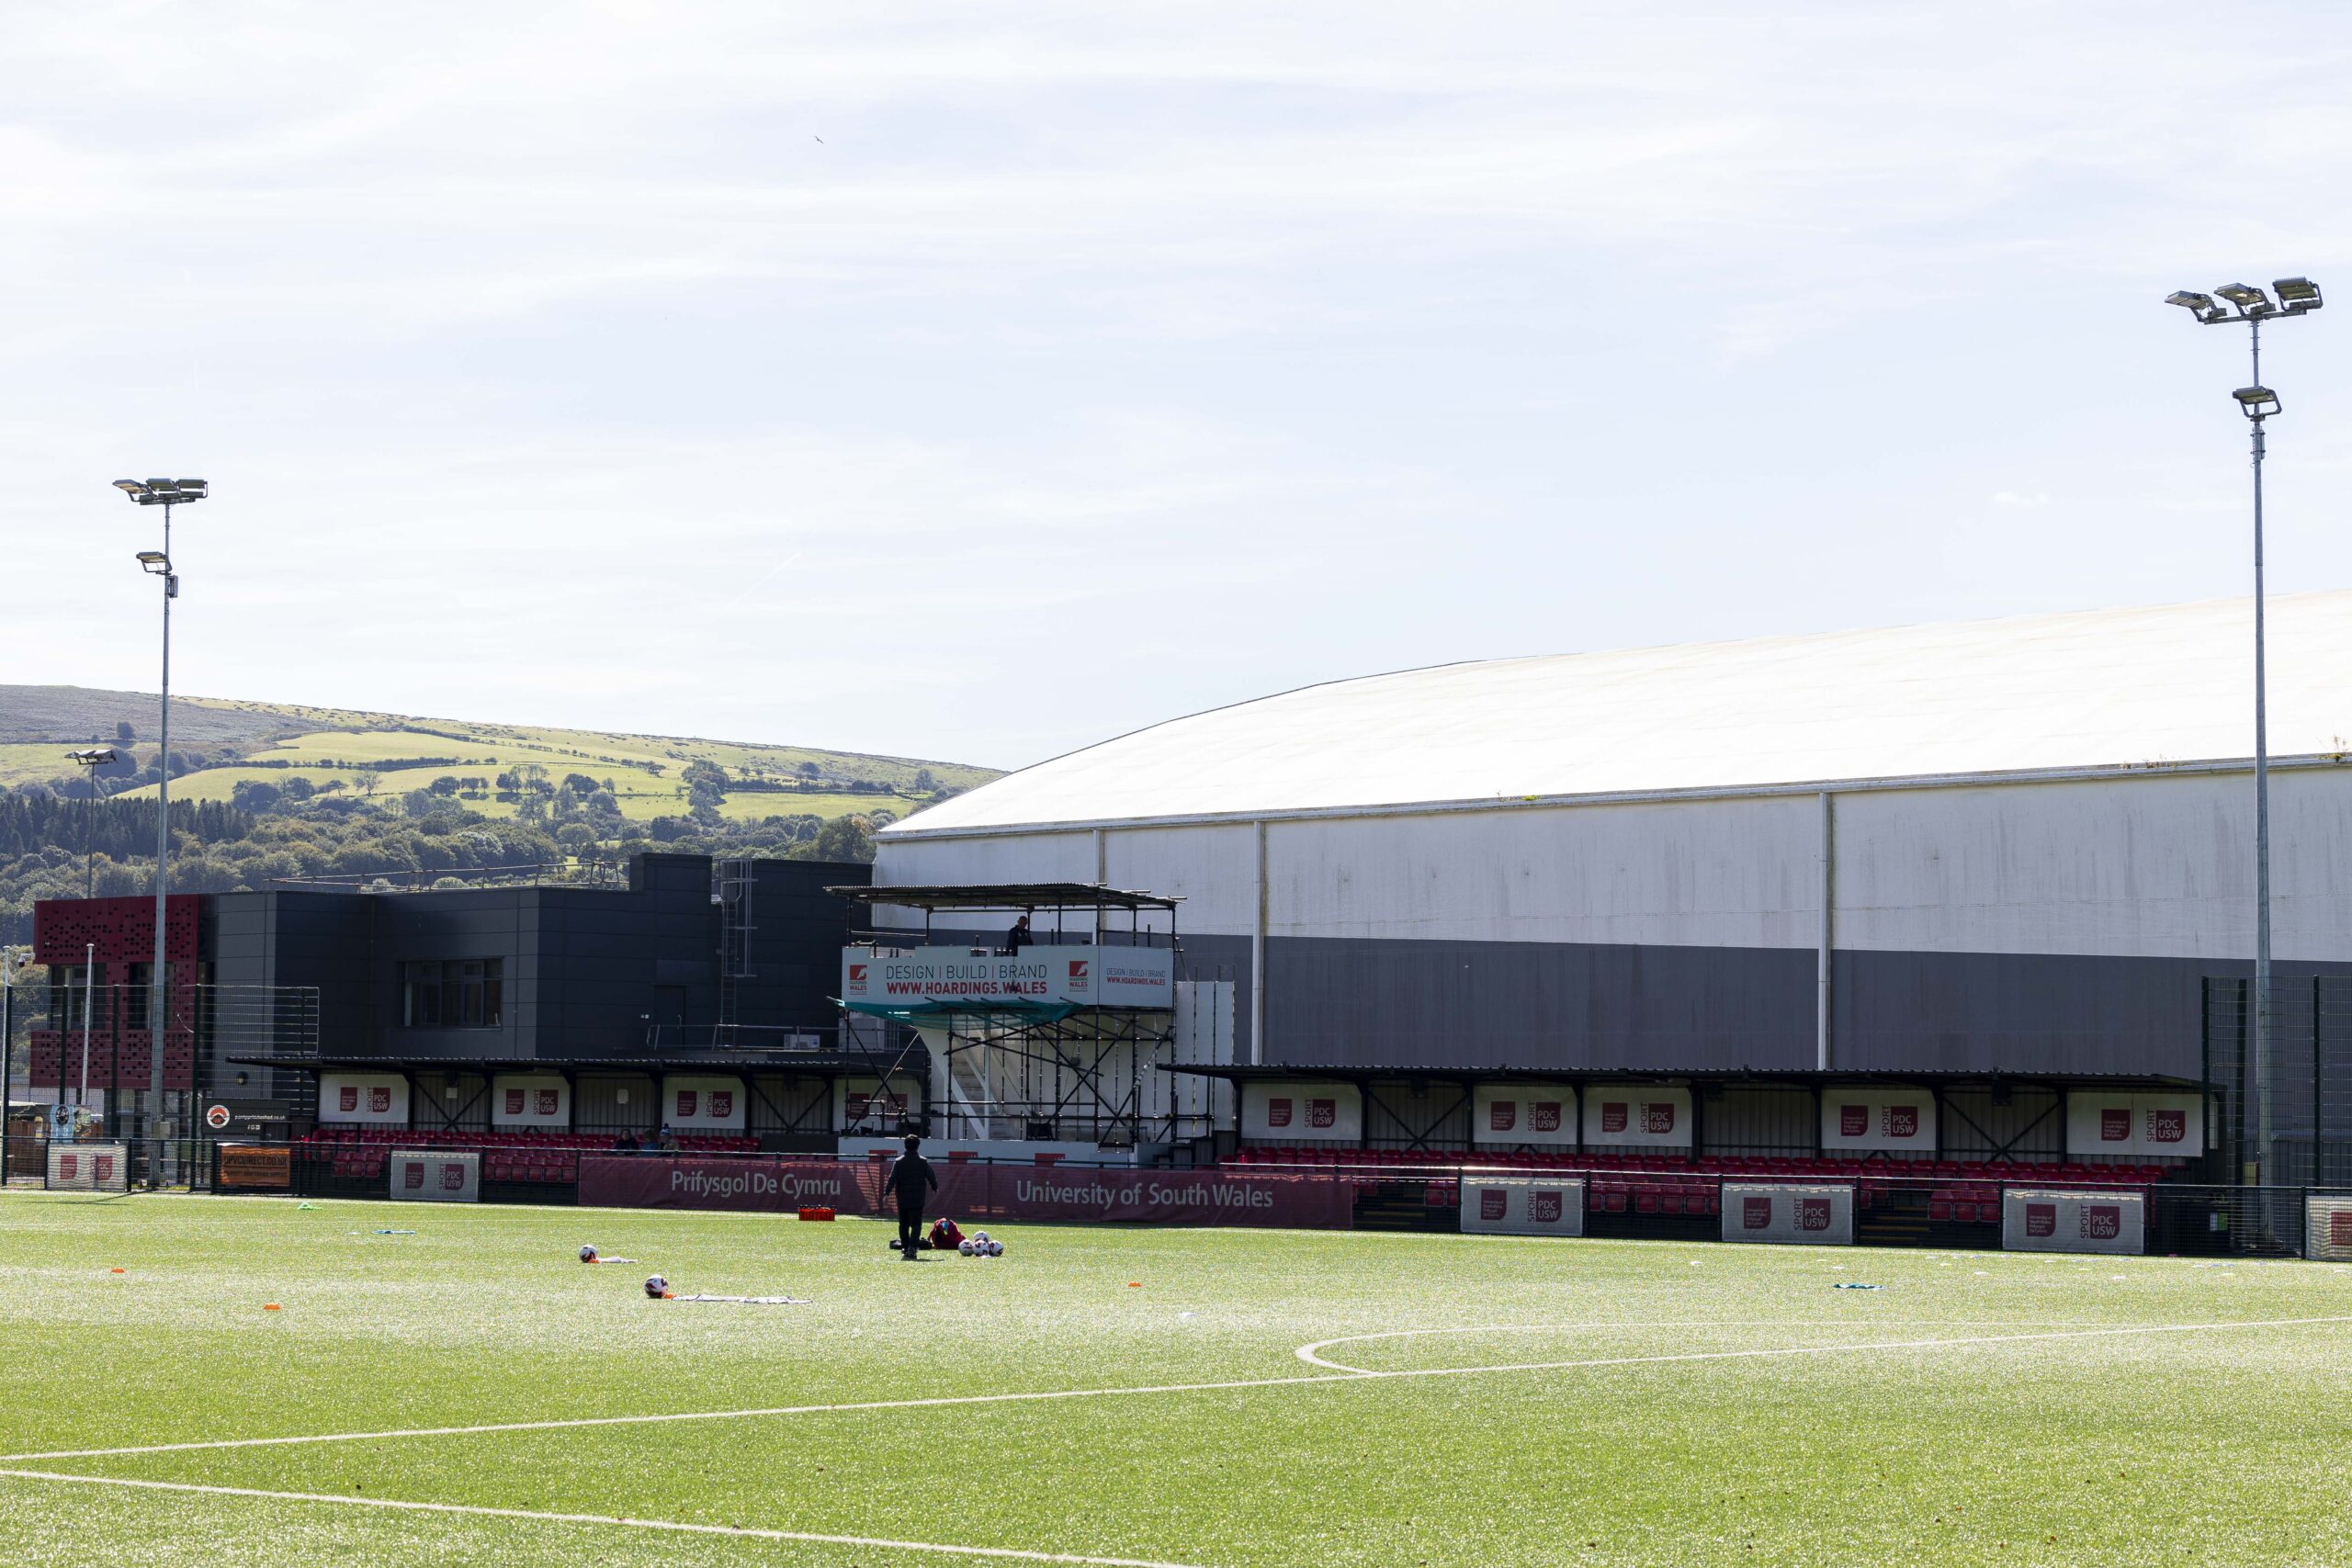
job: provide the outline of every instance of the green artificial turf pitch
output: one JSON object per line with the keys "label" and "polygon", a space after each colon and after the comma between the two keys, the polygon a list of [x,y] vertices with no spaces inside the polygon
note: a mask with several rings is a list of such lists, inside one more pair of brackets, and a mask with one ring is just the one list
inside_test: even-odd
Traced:
{"label": "green artificial turf pitch", "polygon": [[[1046,1560],[1245,1565],[2343,1562],[2352,1551],[2352,1269],[2327,1266],[1351,1234],[1021,1226],[1002,1259],[897,1262],[879,1224],[716,1214],[17,1193],[0,1198],[0,1537],[11,1561],[174,1564],[700,1562],[910,1568]],[[806,1306],[649,1302],[640,1282],[658,1269],[683,1292],[806,1296]],[[435,1435],[415,1429],[782,1408],[780,1413]],[[358,1433],[356,1440],[60,1453]],[[35,1478],[26,1472],[234,1490],[184,1490]],[[583,1267],[582,1242],[642,1263]]]}

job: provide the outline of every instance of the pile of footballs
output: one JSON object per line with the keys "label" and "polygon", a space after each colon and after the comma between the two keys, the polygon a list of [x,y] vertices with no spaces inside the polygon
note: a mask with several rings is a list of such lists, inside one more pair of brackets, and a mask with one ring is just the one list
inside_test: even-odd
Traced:
{"label": "pile of footballs", "polygon": [[1001,1241],[990,1239],[985,1231],[979,1231],[959,1243],[957,1249],[960,1255],[967,1257],[1001,1257],[1005,1247]]}

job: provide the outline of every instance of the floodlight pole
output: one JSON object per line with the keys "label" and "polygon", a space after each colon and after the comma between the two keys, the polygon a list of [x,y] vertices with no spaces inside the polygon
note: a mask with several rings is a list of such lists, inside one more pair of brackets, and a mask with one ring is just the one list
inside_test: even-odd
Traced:
{"label": "floodlight pole", "polygon": [[[2252,426],[2254,597],[2255,641],[2256,935],[2253,1024],[2244,1065],[2253,1080],[2253,1150],[2241,1152],[2240,1182],[2259,1187],[2276,1174],[2273,1144],[2273,1100],[2268,1063],[2272,1032],[2272,928],[2267,705],[2267,672],[2263,470],[2267,451],[2265,420],[2279,410],[2278,399],[2261,383],[2260,331],[2264,320],[2300,317],[2322,307],[2321,290],[2310,278],[2299,276],[2276,280],[2277,304],[2258,288],[2241,283],[2224,286],[2214,292],[2236,310],[2234,316],[2211,295],[2183,290],[2168,296],[2165,303],[2188,309],[2200,324],[2247,324],[2253,376],[2250,384],[2233,394]],[[2246,1135],[2242,1105],[2234,1132],[2242,1141]]]}
{"label": "floodlight pole", "polygon": [[[2272,925],[2270,872],[2269,789],[2267,750],[2267,687],[2265,615],[2263,469],[2266,449],[2264,417],[2257,413],[2250,419],[2253,481],[2255,654],[2255,728],[2256,915],[2254,1026],[2250,1065],[2256,1086],[2256,1157],[2242,1173],[2251,1186],[2262,1186],[2272,1173],[2272,1099],[2267,1062],[2272,1031],[2271,1002]],[[2252,367],[2249,387],[2260,387],[2260,316],[2249,316]]]}
{"label": "floodlight pole", "polygon": [[166,910],[169,840],[168,806],[170,611],[177,580],[170,565],[172,503],[164,502],[164,552],[161,678],[158,772],[158,823],[154,888],[154,908],[148,1014],[151,1048],[149,1186],[160,1186],[166,1030],[164,971],[166,948]]}

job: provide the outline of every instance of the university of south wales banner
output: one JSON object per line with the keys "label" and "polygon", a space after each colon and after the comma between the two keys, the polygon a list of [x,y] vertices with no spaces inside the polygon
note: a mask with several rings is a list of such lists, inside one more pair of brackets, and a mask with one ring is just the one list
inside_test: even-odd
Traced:
{"label": "university of south wales banner", "polygon": [[[926,1213],[959,1219],[1051,1221],[1335,1229],[1352,1226],[1353,1184],[1319,1178],[1130,1168],[1075,1169],[933,1162],[942,1186],[926,1202]],[[692,1208],[775,1212],[822,1205],[847,1213],[881,1214],[887,1203],[880,1190],[882,1162],[719,1159],[589,1155],[579,1160],[579,1201],[584,1206]]]}

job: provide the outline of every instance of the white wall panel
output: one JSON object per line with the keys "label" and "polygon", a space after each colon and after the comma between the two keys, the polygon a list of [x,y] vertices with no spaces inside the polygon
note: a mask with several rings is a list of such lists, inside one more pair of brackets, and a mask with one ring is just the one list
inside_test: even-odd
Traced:
{"label": "white wall panel", "polygon": [[[1938,952],[2008,952],[2238,958],[2250,953],[2253,934],[2253,791],[2249,776],[2147,776],[2115,781],[1868,793],[1839,796],[1837,825],[1838,944],[1845,948]],[[2273,778],[2274,950],[2282,960],[2352,957],[2352,884],[2338,874],[2352,854],[2352,772],[2280,773]]]}
{"label": "white wall panel", "polygon": [[[1815,795],[1777,797],[1277,821],[1267,827],[1271,936],[1809,949],[1819,940],[1820,809]],[[1841,949],[2238,959],[2250,950],[2252,932],[2252,789],[2247,776],[2144,774],[2103,781],[1842,793],[1837,804],[1837,943]],[[2352,958],[2352,768],[2274,775],[2274,902],[2277,955],[2289,962]],[[1254,826],[1106,829],[1102,862],[1114,884],[1183,895],[1181,930],[1246,937],[1257,910]],[[949,884],[1095,878],[1095,836],[1083,831],[882,843],[878,882]]]}
{"label": "white wall panel", "polygon": [[1520,810],[1439,816],[1274,822],[1269,826],[1270,935],[1808,948],[1818,941],[1819,808],[1816,797],[1802,797]]}
{"label": "white wall panel", "polygon": [[[1111,885],[1182,897],[1177,919],[1180,932],[1248,936],[1253,929],[1256,910],[1256,829],[1248,823],[1207,827],[1106,830],[1102,852]],[[1116,929],[1125,929],[1124,915],[1113,920]]]}
{"label": "white wall panel", "polygon": [[[1090,882],[1096,880],[1095,849],[1091,833],[1072,833],[903,841],[884,839],[878,842],[875,883],[884,886],[965,886],[1057,881]],[[884,908],[878,917],[888,927],[922,927],[921,912]],[[1051,928],[1050,914],[1035,922],[1040,931]],[[961,917],[950,914],[939,918],[943,926]],[[989,916],[987,924],[1010,923]]]}

